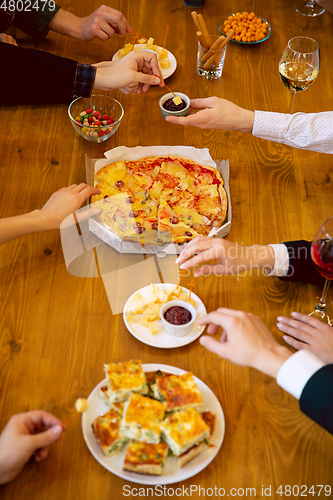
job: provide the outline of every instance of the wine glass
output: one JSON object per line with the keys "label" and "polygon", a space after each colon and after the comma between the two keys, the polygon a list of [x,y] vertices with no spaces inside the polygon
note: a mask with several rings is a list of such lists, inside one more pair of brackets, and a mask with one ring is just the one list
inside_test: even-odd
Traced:
{"label": "wine glass", "polygon": [[319,46],[317,42],[311,38],[299,36],[290,39],[279,61],[279,74],[282,82],[291,92],[291,100],[289,109],[289,113],[291,113],[295,96],[297,92],[305,90],[314,82],[318,75],[320,66],[320,61]]}
{"label": "wine glass", "polygon": [[301,305],[300,311],[311,316],[313,316],[330,325],[333,326],[333,311],[332,302],[327,302],[327,295],[330,283],[333,278],[333,216],[325,221],[313,239],[311,246],[311,257],[315,265],[317,271],[326,279],[321,298],[311,298]]}
{"label": "wine glass", "polygon": [[301,14],[308,17],[314,17],[320,15],[326,10],[317,4],[316,4],[315,0],[306,0],[296,4],[295,7],[296,11]]}

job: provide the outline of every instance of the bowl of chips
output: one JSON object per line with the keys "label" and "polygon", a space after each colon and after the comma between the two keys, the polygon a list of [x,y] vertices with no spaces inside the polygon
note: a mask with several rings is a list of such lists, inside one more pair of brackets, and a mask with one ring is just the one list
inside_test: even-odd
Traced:
{"label": "bowl of chips", "polygon": [[124,111],[122,105],[115,99],[106,95],[98,94],[93,94],[88,98],[79,97],[73,101],[68,108],[68,115],[73,126],[80,136],[89,141],[99,143],[105,141],[115,133],[119,126],[124,115]]}

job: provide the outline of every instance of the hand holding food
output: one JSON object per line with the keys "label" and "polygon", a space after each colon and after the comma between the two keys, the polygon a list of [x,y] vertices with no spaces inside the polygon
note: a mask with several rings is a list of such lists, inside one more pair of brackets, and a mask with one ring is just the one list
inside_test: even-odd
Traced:
{"label": "hand holding food", "polygon": [[208,325],[207,332],[210,334],[216,334],[220,326],[223,330],[220,342],[215,338],[203,335],[200,339],[200,343],[209,350],[217,354],[221,357],[241,366],[247,366],[255,368],[262,372],[275,378],[281,366],[292,354],[290,350],[278,344],[260,318],[252,314],[224,308],[220,308],[216,311],[211,312],[199,320],[199,324]]}
{"label": "hand holding food", "polygon": [[[238,274],[244,272],[249,269],[265,268],[271,270],[274,268],[275,256],[274,249],[269,246],[264,246],[256,245],[249,247],[239,245],[221,238],[216,238],[200,236],[188,243],[179,256],[176,261],[180,266],[181,269],[188,269],[198,265],[202,266],[195,270],[195,276],[215,274],[216,275]],[[201,265],[214,259],[218,259],[218,263]]]}
{"label": "hand holding food", "polygon": [[1,434],[0,439],[0,484],[4,484],[13,480],[20,472],[33,454],[37,463],[47,457],[50,445],[59,439],[63,431],[62,424],[60,420],[49,413],[40,410],[13,415],[10,419]]}
{"label": "hand holding food", "polygon": [[166,121],[175,124],[195,126],[204,129],[214,129],[233,130],[251,133],[254,121],[254,111],[246,110],[227,100],[216,97],[211,97],[203,99],[191,99],[190,110],[193,113],[186,117],[178,117],[170,116],[166,118]]}
{"label": "hand holding food", "polygon": [[95,82],[95,88],[106,90],[113,90],[118,89],[127,95],[135,92],[139,93],[148,91],[150,85],[159,85],[163,87],[162,75],[158,65],[156,55],[149,52],[141,52],[133,51],[121,60],[107,64],[99,64],[95,65],[97,68]]}
{"label": "hand holding food", "polygon": [[333,363],[333,336],[332,327],[315,318],[299,312],[292,312],[293,319],[286,317],[279,316],[277,326],[280,330],[286,334],[283,338],[287,344],[298,350],[305,349],[311,352],[328,364]]}

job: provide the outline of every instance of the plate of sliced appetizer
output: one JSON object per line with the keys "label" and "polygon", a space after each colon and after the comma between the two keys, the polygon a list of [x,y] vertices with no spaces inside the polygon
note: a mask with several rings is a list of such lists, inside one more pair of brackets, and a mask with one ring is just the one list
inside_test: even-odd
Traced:
{"label": "plate of sliced appetizer", "polygon": [[149,485],[169,484],[182,481],[195,475],[207,467],[219,452],[224,438],[225,428],[225,420],[221,405],[214,393],[204,382],[192,374],[176,367],[160,364],[141,364],[141,360],[132,360],[121,363],[112,363],[104,365],[105,378],[93,390],[88,398],[89,407],[82,417],[83,436],[92,455],[105,468],[114,474],[128,481]]}
{"label": "plate of sliced appetizer", "polygon": [[123,314],[124,323],[131,334],[139,340],[144,343],[154,347],[165,348],[177,348],[188,344],[194,341],[201,335],[206,327],[198,324],[199,319],[207,313],[204,305],[202,301],[196,294],[192,292],[189,302],[195,309],[196,313],[196,317],[190,332],[186,335],[181,337],[173,336],[169,335],[163,327],[159,314],[161,308],[167,302],[179,299],[184,301],[188,301],[190,291],[187,288],[173,284],[163,283],[158,284],[152,284],[142,288],[130,296],[125,304]]}

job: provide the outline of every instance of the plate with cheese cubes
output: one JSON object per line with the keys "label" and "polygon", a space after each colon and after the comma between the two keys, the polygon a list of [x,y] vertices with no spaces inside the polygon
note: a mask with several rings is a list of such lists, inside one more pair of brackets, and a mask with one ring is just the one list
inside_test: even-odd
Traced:
{"label": "plate with cheese cubes", "polygon": [[206,384],[191,373],[173,366],[157,364],[142,364],[140,360],[130,360],[125,362],[104,364],[104,371],[106,378],[95,387],[88,398],[89,407],[82,417],[82,428],[85,441],[94,458],[106,469],[125,480],[147,485],[168,484],[182,481],[195,475],[208,466],[218,453],[223,442],[225,430],[225,420],[221,405],[214,393]]}
{"label": "plate with cheese cubes", "polygon": [[150,285],[142,288],[130,296],[125,304],[123,314],[124,323],[131,334],[142,342],[153,347],[166,348],[177,348],[188,344],[196,340],[204,331],[205,327],[198,324],[199,319],[207,313],[206,309],[202,301],[196,294],[192,292],[189,303],[195,308],[196,317],[191,330],[187,335],[180,337],[172,336],[165,331],[160,320],[160,310],[163,305],[174,300],[187,301],[189,296],[189,290],[179,285],[164,283]]}
{"label": "plate with cheese cubes", "polygon": [[[134,50],[147,50],[152,51],[156,53],[158,58],[158,63],[162,73],[163,79],[170,77],[175,71],[177,67],[177,62],[175,56],[171,52],[164,48],[154,44],[154,39],[150,38],[148,41],[142,40],[142,43],[138,43],[134,45]],[[123,57],[132,51],[133,44],[127,43],[124,47],[118,50],[114,55],[112,59],[114,61],[120,60]]]}

